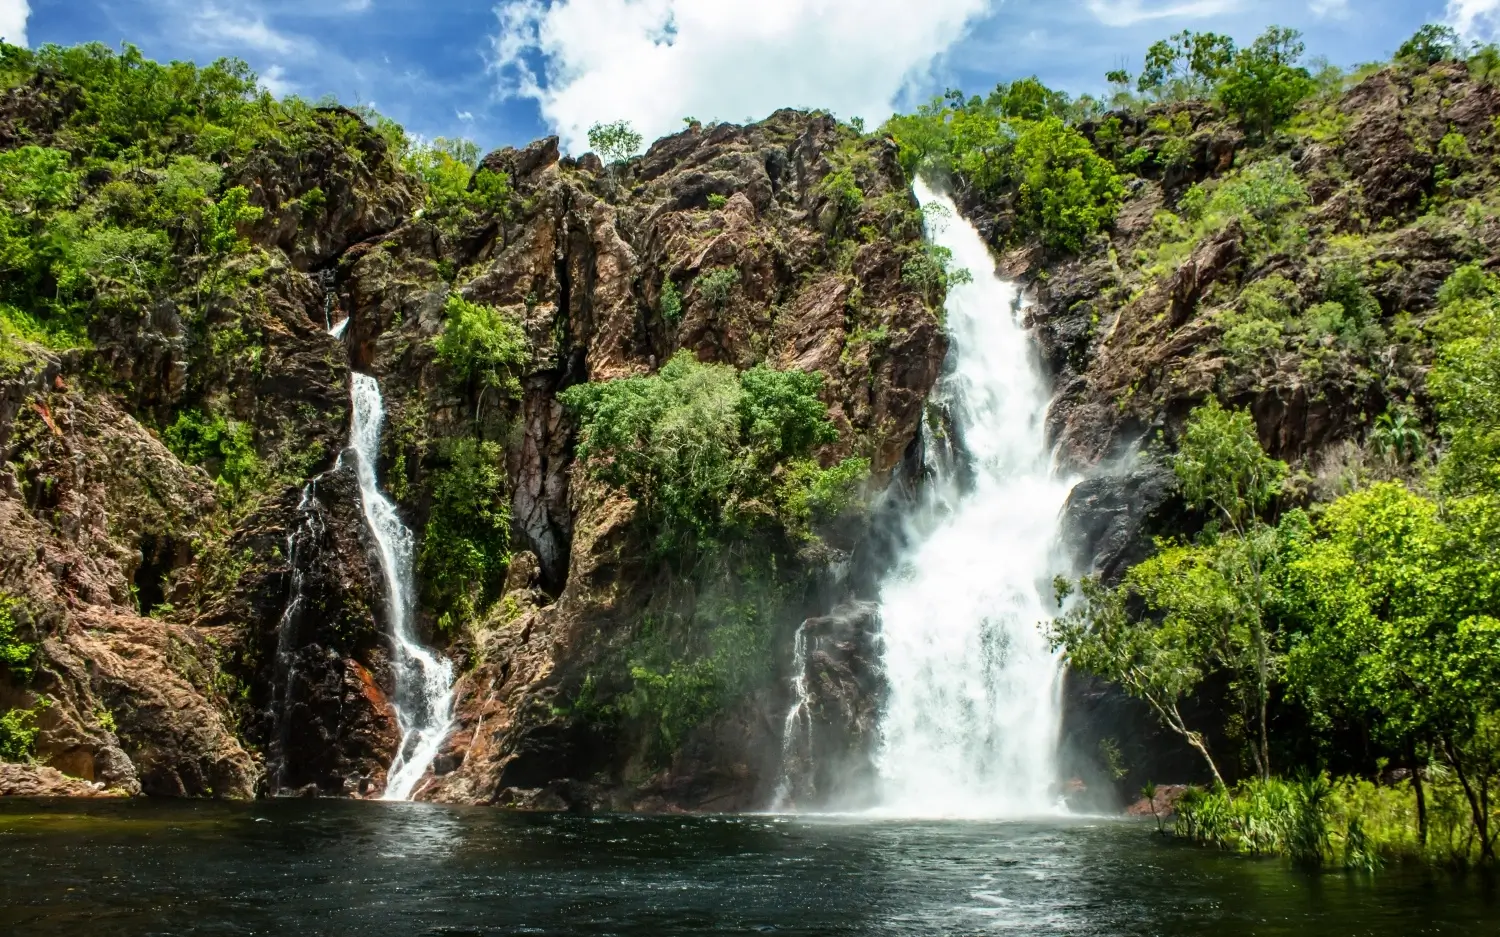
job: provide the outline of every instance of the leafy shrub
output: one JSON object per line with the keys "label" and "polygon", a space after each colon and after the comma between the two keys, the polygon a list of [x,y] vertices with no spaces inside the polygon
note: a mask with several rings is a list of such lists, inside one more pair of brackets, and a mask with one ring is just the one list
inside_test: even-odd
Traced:
{"label": "leafy shrub", "polygon": [[668,275],[663,280],[658,303],[658,310],[664,321],[670,324],[675,324],[680,320],[682,313],[682,305],[681,296],[676,285]]}
{"label": "leafy shrub", "polygon": [[741,373],[728,366],[699,364],[688,351],[680,351],[656,375],[576,386],[565,391],[560,398],[581,417],[578,457],[593,475],[627,490],[638,502],[660,553],[687,556],[699,546],[750,532],[769,522],[780,523],[775,507],[788,497],[773,480],[777,467],[806,457],[815,447],[834,440],[837,435],[818,396],[823,381],[818,375],[760,367]]}
{"label": "leafy shrub", "polygon": [[709,193],[706,199],[706,202],[709,208],[715,210],[722,209],[727,205],[728,197],[718,193]]}
{"label": "leafy shrub", "polygon": [[35,644],[23,639],[20,632],[22,626],[16,619],[17,614],[22,608],[21,601],[0,591],[0,664],[11,675],[24,681],[30,677],[32,661],[37,648]]}
{"label": "leafy shrub", "polygon": [[1125,193],[1114,166],[1097,153],[1087,139],[1055,117],[1027,125],[1016,140],[1013,158],[1020,199],[1020,220],[1023,231],[1037,235],[1051,248],[1080,251],[1086,239],[1112,223]]}
{"label": "leafy shrub", "polygon": [[1305,50],[1298,31],[1273,26],[1255,40],[1250,48],[1239,51],[1224,73],[1218,89],[1220,99],[1248,130],[1264,137],[1291,118],[1299,104],[1316,90],[1316,85],[1307,69],[1298,65]]}
{"label": "leafy shrub", "polygon": [[735,267],[717,267],[699,275],[696,282],[700,295],[715,308],[723,308],[728,302],[734,288],[740,282],[740,271]]}
{"label": "leafy shrub", "polygon": [[530,359],[530,347],[524,330],[514,317],[495,307],[470,302],[457,293],[450,293],[445,304],[445,327],[432,343],[438,358],[461,382],[477,381],[511,396],[520,392],[519,374]]}
{"label": "leafy shrub", "polygon": [[1210,93],[1234,60],[1235,44],[1230,37],[1209,32],[1201,33],[1184,31],[1151,46],[1146,55],[1143,70],[1137,82],[1137,90],[1160,100],[1186,100],[1203,97]]}
{"label": "leafy shrub", "polygon": [[939,306],[950,287],[972,282],[972,273],[965,268],[954,266],[952,250],[925,240],[918,250],[912,252],[902,266],[902,283],[920,291],[929,304],[935,307]]}
{"label": "leafy shrub", "polygon": [[499,596],[510,560],[510,503],[507,491],[503,449],[496,443],[465,438],[449,441],[442,454],[445,464],[434,473],[431,484],[432,501],[418,559],[419,572],[431,607],[438,612],[440,628],[450,632],[459,622],[475,620]]}
{"label": "leafy shrub", "polygon": [[438,138],[430,142],[403,146],[402,164],[408,171],[422,180],[426,187],[425,212],[445,230],[456,231],[472,224],[484,213],[507,220],[512,214],[513,193],[508,175],[479,166],[479,147],[468,139]]}
{"label": "leafy shrub", "polygon": [[37,719],[39,713],[50,705],[49,701],[43,697],[30,709],[13,708],[0,713],[0,762],[27,762],[33,757],[35,738],[38,732]]}
{"label": "leafy shrub", "polygon": [[1400,46],[1395,55],[1396,61],[1419,66],[1429,66],[1444,61],[1458,59],[1464,46],[1463,40],[1453,28],[1439,24],[1425,24]]}
{"label": "leafy shrub", "polygon": [[222,414],[204,415],[200,410],[192,409],[180,413],[175,422],[164,431],[163,438],[169,449],[184,463],[204,466],[215,480],[223,497],[230,502],[237,501],[263,480],[264,473],[254,445],[255,432],[251,425],[224,418]]}
{"label": "leafy shrub", "polygon": [[781,514],[790,531],[809,537],[813,524],[837,518],[857,502],[859,489],[869,476],[870,464],[866,458],[847,459],[828,469],[823,469],[810,459],[793,463],[788,470],[780,492]]}

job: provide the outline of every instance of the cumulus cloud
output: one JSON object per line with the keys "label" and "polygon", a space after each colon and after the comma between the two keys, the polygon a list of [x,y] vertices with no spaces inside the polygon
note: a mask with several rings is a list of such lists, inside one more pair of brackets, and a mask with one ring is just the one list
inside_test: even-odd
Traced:
{"label": "cumulus cloud", "polygon": [[187,31],[195,40],[216,48],[244,49],[284,56],[305,49],[309,44],[304,40],[281,32],[272,27],[259,12],[246,5],[223,6],[212,4],[190,4],[186,18]]}
{"label": "cumulus cloud", "polygon": [[297,91],[297,85],[289,79],[283,66],[274,63],[259,76],[259,81],[261,86],[275,97],[282,98]]}
{"label": "cumulus cloud", "polygon": [[1466,38],[1474,40],[1488,41],[1500,38],[1500,0],[1449,0],[1447,8],[1447,22]]}
{"label": "cumulus cloud", "polygon": [[1087,7],[1102,24],[1115,27],[1127,27],[1154,20],[1200,18],[1232,12],[1240,7],[1240,0],[1179,0],[1175,2],[1149,2],[1145,0],[1088,0]]}
{"label": "cumulus cloud", "polygon": [[27,24],[30,12],[28,0],[0,0],[0,38],[13,45],[24,46],[28,45],[27,32]]}
{"label": "cumulus cloud", "polygon": [[1317,17],[1336,18],[1345,18],[1349,12],[1349,0],[1311,0],[1310,9]]}
{"label": "cumulus cloud", "polygon": [[925,75],[935,60],[964,35],[969,25],[992,8],[993,0],[691,0],[513,0],[495,7],[500,29],[493,40],[493,62],[506,93],[536,99],[543,117],[575,153],[587,148],[587,128],[597,121],[628,120],[649,139],[680,129],[684,117],[738,121],[761,117],[781,106],[823,107],[843,117],[860,116],[875,122],[889,115],[904,88]]}

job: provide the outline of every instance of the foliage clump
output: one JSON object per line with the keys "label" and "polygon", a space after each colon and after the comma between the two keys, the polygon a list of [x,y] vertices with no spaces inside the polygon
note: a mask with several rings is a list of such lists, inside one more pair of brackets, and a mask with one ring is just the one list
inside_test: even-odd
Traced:
{"label": "foliage clump", "polygon": [[639,152],[644,139],[627,120],[606,123],[595,123],[588,131],[589,146],[608,164],[622,162],[631,158]]}
{"label": "foliage clump", "polygon": [[1088,237],[1112,223],[1124,194],[1122,181],[1113,164],[1098,153],[1090,142],[1059,115],[1067,112],[1067,98],[1032,79],[1000,88],[987,99],[965,99],[954,92],[919,108],[914,114],[894,116],[883,129],[898,143],[900,162],[909,174],[958,175],[986,193],[997,194],[1012,186],[1018,193],[1016,237],[1034,236],[1053,249],[1079,251]]}
{"label": "foliage clump", "polygon": [[438,613],[440,630],[451,632],[460,624],[478,619],[500,595],[510,560],[510,505],[503,451],[498,443],[464,438],[450,441],[441,453],[443,465],[434,472],[431,482],[431,504],[417,564],[428,605]]}
{"label": "foliage clump", "polygon": [[238,500],[264,480],[263,466],[256,452],[254,428],[250,424],[226,418],[222,413],[205,414],[193,408],[180,413],[174,423],[166,428],[162,435],[167,447],[184,463],[203,466],[215,480],[222,497],[231,502]]}
{"label": "foliage clump", "polygon": [[23,609],[22,603],[14,597],[0,591],[0,665],[10,675],[23,681],[30,677],[32,664],[37,648],[36,644],[23,638],[22,633],[23,626],[17,616]]}
{"label": "foliage clump", "polygon": [[438,358],[459,381],[476,383],[514,397],[520,390],[519,376],[530,359],[530,346],[522,324],[511,314],[497,307],[470,302],[457,293],[451,293],[445,302],[445,328],[432,343]]}
{"label": "foliage clump", "polygon": [[758,367],[741,373],[727,366],[698,363],[688,351],[681,351],[654,375],[572,387],[560,398],[581,416],[578,456],[592,474],[624,489],[638,500],[660,553],[683,557],[704,546],[751,533],[768,525],[798,530],[798,519],[839,504],[830,489],[842,489],[856,473],[846,465],[823,470],[810,460],[815,448],[837,440],[836,432],[818,395],[823,381],[819,375]]}

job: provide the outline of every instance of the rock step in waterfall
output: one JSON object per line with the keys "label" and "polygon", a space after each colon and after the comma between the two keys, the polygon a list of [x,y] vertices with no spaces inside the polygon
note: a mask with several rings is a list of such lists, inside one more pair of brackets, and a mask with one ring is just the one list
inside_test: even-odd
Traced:
{"label": "rock step in waterfall", "polygon": [[402,522],[395,504],[380,490],[376,471],[384,411],[379,383],[372,375],[353,373],[351,394],[353,413],[349,452],[353,454],[365,520],[376,543],[384,581],[393,647],[394,706],[400,734],[400,745],[387,774],[384,800],[408,800],[432,763],[453,725],[453,672],[451,662],[420,644],[412,631],[415,611],[414,535]]}
{"label": "rock step in waterfall", "polygon": [[[954,439],[947,441],[924,429],[927,476],[918,501],[904,518],[906,548],[879,588],[881,662],[888,687],[876,754],[878,813],[938,817],[1014,817],[1054,813],[1059,807],[1056,752],[1060,727],[1060,663],[1038,627],[1048,616],[1051,578],[1069,567],[1056,544],[1061,511],[1075,481],[1055,474],[1043,426],[1050,395],[1029,335],[1021,323],[1021,290],[995,274],[993,258],[978,231],[959,216],[952,201],[918,180],[913,188],[929,219],[929,237],[972,274],[972,282],[953,285],[946,302],[949,356],[933,401],[947,410]],[[805,675],[797,674],[797,700],[786,721],[785,755],[806,735]],[[790,782],[783,775],[776,809],[785,809]],[[805,656],[803,632],[798,631],[798,658]]]}

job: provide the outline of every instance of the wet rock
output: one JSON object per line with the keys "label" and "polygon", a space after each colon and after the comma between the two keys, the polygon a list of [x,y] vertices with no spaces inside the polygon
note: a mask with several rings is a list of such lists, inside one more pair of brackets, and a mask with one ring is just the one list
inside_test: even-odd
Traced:
{"label": "wet rock", "polygon": [[117,797],[126,795],[117,789],[107,789],[102,782],[92,783],[77,777],[71,777],[50,766],[0,763],[0,797],[27,797],[31,798],[50,797],[85,798]]}

